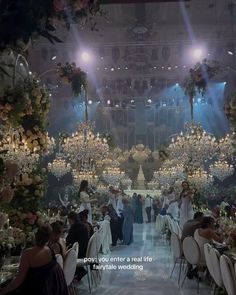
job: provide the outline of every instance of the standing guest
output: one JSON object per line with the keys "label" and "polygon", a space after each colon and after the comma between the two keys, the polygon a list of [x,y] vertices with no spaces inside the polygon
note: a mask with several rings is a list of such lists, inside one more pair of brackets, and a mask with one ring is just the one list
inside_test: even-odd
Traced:
{"label": "standing guest", "polygon": [[144,223],[143,222],[143,203],[142,196],[140,195],[138,195],[136,199],[136,209],[134,213],[134,222],[140,224]]}
{"label": "standing guest", "polygon": [[195,192],[194,191],[190,189],[189,183],[187,181],[183,181],[182,184],[182,191],[179,197],[180,201],[180,228],[183,229],[183,225],[189,220],[193,218],[193,209],[192,205],[193,197]]}
{"label": "standing guest", "polygon": [[137,199],[138,197],[137,193],[133,193],[133,195],[131,201],[131,205],[134,215],[134,223],[137,223],[136,218],[137,203]]}
{"label": "standing guest", "polygon": [[179,210],[178,203],[175,196],[174,189],[175,188],[171,187],[170,188],[168,192],[168,196],[167,194],[169,204],[167,209],[166,212],[169,215],[174,219],[178,219],[179,215]]}
{"label": "standing guest", "polygon": [[123,244],[126,245],[130,245],[133,241],[133,225],[134,217],[132,208],[130,205],[128,200],[127,199],[123,199],[123,205],[124,203],[123,212],[124,219],[123,228]]}
{"label": "standing guest", "polygon": [[159,213],[160,207],[160,203],[158,198],[154,198],[153,201],[152,207],[154,212],[154,220],[156,223],[156,219]]}
{"label": "standing guest", "polygon": [[220,217],[220,209],[219,205],[217,205],[212,209],[211,216],[215,221],[215,222],[219,222],[218,221]]}
{"label": "standing guest", "polygon": [[27,249],[23,251],[21,256],[18,274],[16,276],[11,282],[11,283],[4,288],[0,290],[1,295],[9,294],[14,295],[24,295],[28,294],[41,295],[69,295],[66,282],[64,276],[63,270],[56,261],[54,252],[47,246],[47,244],[51,235],[52,231],[50,226],[42,225],[38,230],[35,236],[35,246]]}
{"label": "standing guest", "polygon": [[112,239],[112,246],[116,246],[117,245],[118,235],[118,216],[116,211],[113,207],[112,204],[109,204],[108,206],[108,210],[110,218],[110,224]]}
{"label": "standing guest", "polygon": [[80,221],[84,224],[88,232],[88,236],[89,238],[94,234],[93,225],[92,227],[91,223],[88,222],[88,210],[86,209],[84,210],[83,211],[79,213],[79,217]]}
{"label": "standing guest", "polygon": [[111,219],[109,215],[109,211],[108,206],[105,205],[100,208],[103,218],[103,220],[106,220],[110,222]]}
{"label": "standing guest", "polygon": [[145,201],[145,209],[147,216],[147,222],[150,223],[151,223],[151,217],[152,203],[152,199],[150,195],[147,195]]}
{"label": "standing guest", "polygon": [[115,210],[117,213],[117,201],[116,197],[117,191],[112,187],[110,187],[109,192],[109,199],[107,205],[111,204],[112,206]]}
{"label": "standing guest", "polygon": [[79,192],[80,205],[79,212],[81,212],[86,209],[88,210],[88,222],[92,224],[92,213],[91,202],[97,201],[94,199],[90,200],[90,198],[88,192],[88,181],[86,180],[82,180],[80,185]]}
{"label": "standing guest", "polygon": [[167,210],[169,206],[168,191],[166,188],[164,191],[163,189],[162,196],[162,205],[160,214],[163,216],[167,214]]}
{"label": "standing guest", "polygon": [[185,223],[183,227],[181,240],[183,241],[186,237],[190,236],[193,237],[194,235],[195,230],[201,227],[202,223],[202,222],[204,215],[202,212],[196,212],[194,215],[193,219],[189,220]]}
{"label": "standing guest", "polygon": [[211,244],[214,241],[221,243],[222,243],[224,238],[223,235],[220,235],[215,232],[214,227],[214,219],[211,217],[203,217],[201,225],[201,228],[195,230],[194,237],[194,238],[198,244],[199,248],[200,248],[201,256],[200,263],[202,264],[206,264],[205,260],[204,249],[204,244],[209,243]]}
{"label": "standing guest", "polygon": [[123,214],[123,203],[122,201],[125,195],[125,194],[123,191],[122,194],[118,194],[116,197],[116,206],[118,218],[118,238],[122,243],[123,239],[123,223],[124,219]]}
{"label": "standing guest", "polygon": [[65,258],[66,248],[65,244],[62,239],[63,231],[63,226],[59,223],[61,222],[56,221],[51,224],[52,232],[49,240],[48,245],[54,252],[55,256],[56,254],[60,254],[63,258]]}

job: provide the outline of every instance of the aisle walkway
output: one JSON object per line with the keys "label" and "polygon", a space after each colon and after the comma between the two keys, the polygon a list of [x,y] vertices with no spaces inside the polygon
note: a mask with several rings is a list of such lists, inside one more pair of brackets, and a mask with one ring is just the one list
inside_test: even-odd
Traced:
{"label": "aisle walkway", "polygon": [[[122,258],[121,260],[134,257],[138,259],[141,257],[150,257],[154,260],[150,262],[142,262],[138,263],[130,262],[110,262],[110,264],[123,266],[132,265],[139,265],[140,269],[133,270],[104,270],[101,284],[97,288],[93,290],[92,294],[99,295],[142,295],[147,294],[164,295],[196,295],[196,281],[191,281],[187,280],[183,289],[179,288],[177,282],[177,272],[175,272],[172,279],[169,278],[170,272],[173,266],[173,259],[170,252],[170,247],[164,243],[161,239],[156,236],[155,231],[154,224],[145,224],[141,225],[135,225],[134,230],[134,243],[129,246],[118,246],[113,249],[110,255],[103,256],[107,258]],[[200,294],[205,295],[210,293],[209,288],[200,283]],[[80,293],[83,288],[83,294],[85,285],[80,285]],[[108,263],[104,262],[104,266]],[[143,272],[141,269],[143,265]]]}

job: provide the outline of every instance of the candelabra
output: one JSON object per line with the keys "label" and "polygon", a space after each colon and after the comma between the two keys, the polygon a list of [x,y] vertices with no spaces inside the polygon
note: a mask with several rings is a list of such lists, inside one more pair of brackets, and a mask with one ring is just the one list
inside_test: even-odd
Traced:
{"label": "candelabra", "polygon": [[52,163],[48,163],[48,171],[55,176],[58,180],[65,175],[71,171],[71,165],[64,160],[62,155],[58,154],[55,159],[54,159]]}
{"label": "candelabra", "polygon": [[177,165],[173,167],[166,167],[162,168],[157,171],[154,172],[154,177],[153,175],[154,180],[162,186],[173,185],[177,179],[182,179],[184,176],[184,169],[183,165]]}
{"label": "candelabra", "polygon": [[222,181],[233,174],[234,172],[234,167],[231,165],[227,163],[227,161],[220,160],[214,163],[215,164],[210,165],[210,168],[209,168],[212,175],[216,177],[221,181]]}
{"label": "candelabra", "polygon": [[105,171],[104,170],[102,176],[104,180],[108,185],[119,186],[120,183],[123,178],[124,178],[125,174],[123,171],[121,171],[119,167],[107,167]]}

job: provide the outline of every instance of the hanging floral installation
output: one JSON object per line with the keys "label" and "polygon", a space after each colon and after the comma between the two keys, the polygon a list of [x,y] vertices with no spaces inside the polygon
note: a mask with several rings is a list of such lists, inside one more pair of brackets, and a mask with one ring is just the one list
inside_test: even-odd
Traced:
{"label": "hanging floral installation", "polygon": [[59,73],[59,78],[65,83],[70,84],[74,95],[76,96],[80,95],[83,89],[86,89],[87,84],[86,77],[87,76],[85,72],[83,72],[80,68],[76,67],[76,63],[71,63],[67,62],[64,66],[60,63],[58,63],[57,67],[58,75]]}
{"label": "hanging floral installation", "polygon": [[60,27],[70,28],[70,25],[75,23],[82,24],[88,20],[91,24],[91,29],[96,30],[96,23],[92,22],[91,16],[101,13],[99,3],[101,1],[95,0],[23,0],[2,0],[0,7],[0,27],[5,29],[0,31],[0,50],[10,48],[18,51],[24,51],[29,44],[41,36],[44,37],[52,43],[62,42],[55,34],[56,30]]}
{"label": "hanging floral installation", "polygon": [[209,81],[213,78],[220,72],[220,68],[217,62],[215,61],[209,61],[205,59],[201,63],[197,63],[194,67],[189,70],[189,76],[185,78],[183,86],[185,90],[185,94],[189,97],[189,101],[191,106],[191,118],[193,118],[193,106],[194,98],[199,92],[203,97],[206,92],[208,84]]}

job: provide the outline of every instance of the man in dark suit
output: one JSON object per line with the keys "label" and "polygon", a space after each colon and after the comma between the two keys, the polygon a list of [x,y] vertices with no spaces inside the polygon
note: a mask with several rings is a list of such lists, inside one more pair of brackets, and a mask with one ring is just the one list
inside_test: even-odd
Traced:
{"label": "man in dark suit", "polygon": [[84,258],[86,257],[86,253],[88,242],[89,239],[87,230],[84,224],[78,220],[78,216],[77,213],[73,212],[70,212],[68,215],[68,219],[70,226],[70,228],[68,234],[66,238],[66,245],[70,247],[76,242],[78,242],[79,246],[79,249],[78,258]]}

